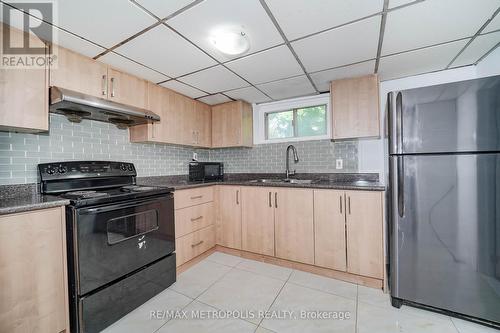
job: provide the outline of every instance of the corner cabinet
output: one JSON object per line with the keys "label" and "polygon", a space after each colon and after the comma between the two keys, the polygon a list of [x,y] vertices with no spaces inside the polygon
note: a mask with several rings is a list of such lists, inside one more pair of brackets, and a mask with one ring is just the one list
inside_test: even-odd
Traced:
{"label": "corner cabinet", "polygon": [[234,101],[212,106],[212,148],[237,147],[252,147],[253,143],[253,121],[252,106],[246,102],[240,101]]}
{"label": "corner cabinet", "polygon": [[0,332],[69,332],[67,276],[66,260],[65,207],[54,208],[0,216],[0,284],[2,288],[2,297],[0,297]]}
{"label": "corner cabinet", "polygon": [[[49,76],[48,67],[38,69],[29,69],[14,68],[10,69],[0,68],[0,130],[27,132],[43,132],[49,130],[48,103],[48,80]],[[22,44],[24,36],[28,38],[31,46],[44,47],[48,50],[43,42],[42,42],[35,37],[27,34],[20,30],[10,27],[11,43]],[[2,35],[6,26],[0,23],[0,35]]]}
{"label": "corner cabinet", "polygon": [[217,201],[219,204],[217,208],[216,219],[216,243],[226,247],[237,249],[241,249],[242,243],[242,223],[241,188],[240,186],[218,186],[216,189],[216,193]]}
{"label": "corner cabinet", "polygon": [[353,138],[376,137],[380,136],[379,88],[378,78],[377,75],[370,75],[361,77],[332,81],[330,90],[331,96],[332,120],[332,139],[348,139]]}

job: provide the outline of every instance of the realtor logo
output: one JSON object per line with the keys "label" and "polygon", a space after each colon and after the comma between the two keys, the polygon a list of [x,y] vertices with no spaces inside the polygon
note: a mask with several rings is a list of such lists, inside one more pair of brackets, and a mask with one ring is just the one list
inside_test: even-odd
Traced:
{"label": "realtor logo", "polygon": [[3,23],[2,31],[1,52],[0,51],[1,59],[0,68],[20,68],[25,69],[29,68],[38,69],[53,66],[57,57],[52,53],[53,49],[52,44],[54,40],[56,30],[52,25],[44,22],[50,22],[54,23],[54,4],[51,0],[39,1],[28,1],[24,0],[23,2],[10,1],[1,3],[1,15]]}

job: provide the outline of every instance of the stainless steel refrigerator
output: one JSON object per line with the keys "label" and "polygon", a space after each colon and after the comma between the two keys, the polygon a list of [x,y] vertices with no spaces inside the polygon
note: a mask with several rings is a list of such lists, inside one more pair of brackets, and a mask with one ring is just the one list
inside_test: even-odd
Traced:
{"label": "stainless steel refrigerator", "polygon": [[389,245],[390,267],[389,276],[392,304],[397,307],[406,304],[425,307],[468,319],[500,327],[500,76],[393,92],[388,94],[389,118]]}

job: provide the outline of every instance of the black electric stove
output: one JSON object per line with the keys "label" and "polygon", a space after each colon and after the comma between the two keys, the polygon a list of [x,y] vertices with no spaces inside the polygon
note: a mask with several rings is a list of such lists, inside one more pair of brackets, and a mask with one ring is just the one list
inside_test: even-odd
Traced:
{"label": "black electric stove", "polygon": [[176,275],[173,189],[165,187],[147,186],[136,186],[136,170],[132,163],[97,161],[73,161],[56,163],[38,164],[41,193],[56,195],[71,200],[66,209],[66,226],[71,332],[99,332],[175,282]]}

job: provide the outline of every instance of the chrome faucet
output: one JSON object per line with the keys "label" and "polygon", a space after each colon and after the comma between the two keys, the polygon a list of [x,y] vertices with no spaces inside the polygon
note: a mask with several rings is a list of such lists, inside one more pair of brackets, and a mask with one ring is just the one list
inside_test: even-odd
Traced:
{"label": "chrome faucet", "polygon": [[298,163],[299,161],[299,160],[296,148],[292,145],[289,145],[286,150],[286,180],[289,180],[289,176],[294,175],[295,175],[296,171],[297,170],[290,171],[289,162],[289,153],[291,149],[293,152],[294,163]]}

